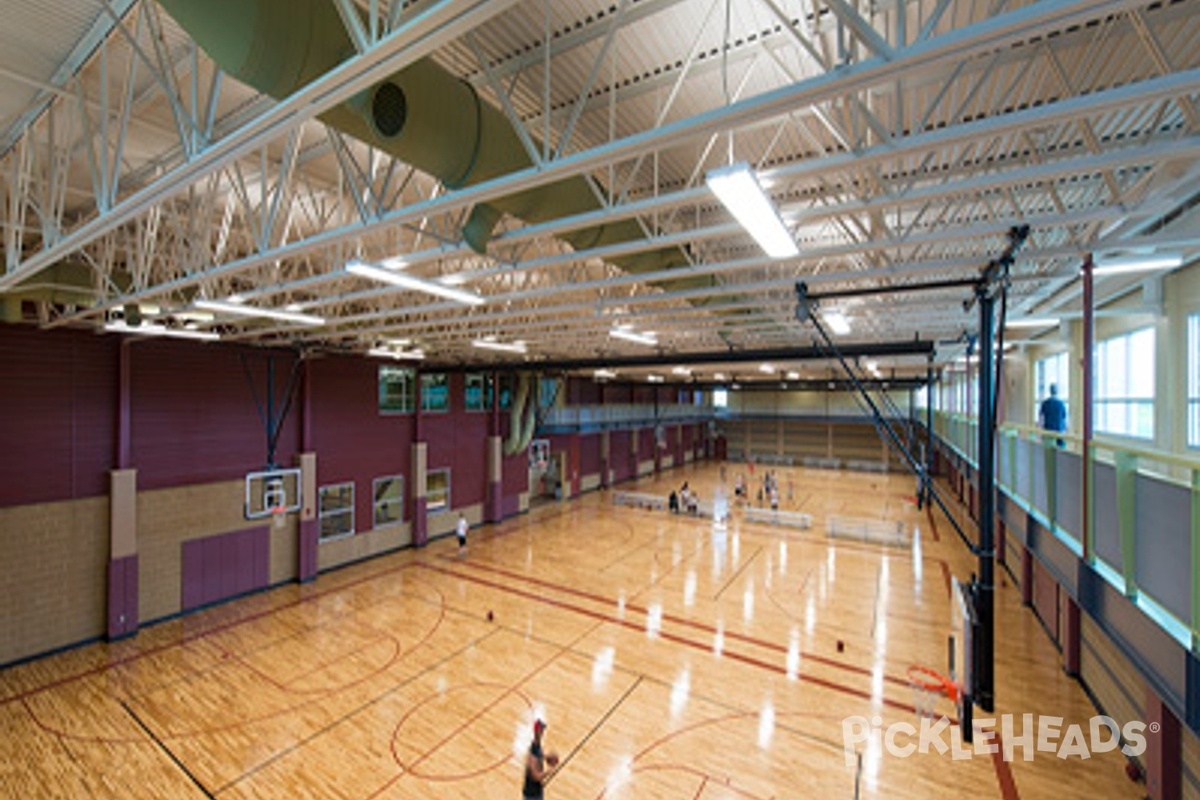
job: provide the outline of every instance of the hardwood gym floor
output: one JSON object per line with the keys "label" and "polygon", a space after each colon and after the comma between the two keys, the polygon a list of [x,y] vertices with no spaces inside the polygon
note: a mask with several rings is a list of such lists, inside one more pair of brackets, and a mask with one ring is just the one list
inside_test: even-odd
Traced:
{"label": "hardwood gym floor", "polygon": [[[468,555],[460,559],[452,538],[321,575],[311,586],[290,585],[145,628],[132,641],[91,645],[0,672],[0,795],[8,797],[219,798],[517,798],[531,721],[536,713],[550,721],[544,744],[564,759],[546,797],[597,800],[832,798],[872,798],[1055,797],[1135,798],[1140,787],[1126,780],[1119,752],[1062,760],[1043,752],[1030,761],[978,754],[966,761],[933,752],[899,759],[868,746],[860,766],[843,752],[842,720],[851,715],[917,722],[905,670],[914,663],[945,671],[950,575],[967,578],[974,562],[944,519],[915,510],[912,478],[779,468],[783,506],[815,515],[812,530],[744,523],[736,511],[727,526],[685,516],[615,506],[603,491],[473,531]],[[997,597],[997,712],[1052,714],[1083,726],[1096,713],[1079,686],[1063,675],[1058,653],[1001,568]],[[918,524],[920,545],[911,550],[826,539],[824,519],[829,513]],[[719,491],[716,465],[681,468],[620,488],[664,494],[686,479],[709,501]],[[788,476],[796,483],[791,504],[786,501]],[[740,465],[727,467],[730,488]]]}

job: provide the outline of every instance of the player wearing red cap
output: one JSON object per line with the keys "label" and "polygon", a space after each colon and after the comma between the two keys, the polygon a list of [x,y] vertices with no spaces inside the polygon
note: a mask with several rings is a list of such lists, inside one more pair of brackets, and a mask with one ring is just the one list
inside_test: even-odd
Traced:
{"label": "player wearing red cap", "polygon": [[543,756],[542,739],[543,733],[547,726],[543,720],[539,719],[534,721],[533,732],[533,738],[527,759],[523,788],[523,800],[541,800],[544,796],[544,785],[558,762],[558,756],[552,752]]}

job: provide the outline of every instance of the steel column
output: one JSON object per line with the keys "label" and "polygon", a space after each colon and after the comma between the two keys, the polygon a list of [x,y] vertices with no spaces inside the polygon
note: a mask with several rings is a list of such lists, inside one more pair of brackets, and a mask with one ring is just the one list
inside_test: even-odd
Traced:
{"label": "steel column", "polygon": [[994,308],[995,299],[989,286],[982,286],[977,294],[980,316],[978,385],[979,409],[977,434],[979,559],[979,570],[976,611],[980,637],[977,653],[975,698],[983,710],[990,713],[994,708],[994,521],[995,478],[994,473],[994,353],[993,342],[995,321]]}

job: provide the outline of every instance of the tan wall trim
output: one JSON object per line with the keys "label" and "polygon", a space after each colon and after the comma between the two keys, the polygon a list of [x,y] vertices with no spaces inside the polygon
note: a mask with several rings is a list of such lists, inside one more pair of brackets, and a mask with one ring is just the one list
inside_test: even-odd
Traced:
{"label": "tan wall trim", "polygon": [[124,558],[136,554],[138,549],[137,538],[137,469],[132,469],[110,471],[110,556],[114,559]]}

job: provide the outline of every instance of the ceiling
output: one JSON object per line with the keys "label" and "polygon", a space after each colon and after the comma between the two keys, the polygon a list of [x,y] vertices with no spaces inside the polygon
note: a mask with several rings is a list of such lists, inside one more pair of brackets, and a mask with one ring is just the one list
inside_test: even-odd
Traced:
{"label": "ceiling", "polygon": [[[433,364],[571,364],[619,358],[628,370],[644,357],[669,380],[711,379],[714,373],[823,377],[829,361],[775,359],[776,374],[750,367],[756,353],[811,347],[817,333],[796,315],[796,282],[815,293],[877,288],[881,292],[821,301],[849,317],[851,332],[833,339],[874,358],[887,374],[924,373],[927,355],[895,352],[897,342],[939,343],[937,360],[953,359],[978,325],[971,286],[903,292],[911,284],[972,279],[1005,250],[1013,226],[1031,226],[1006,282],[1008,318],[1078,315],[1081,260],[1164,253],[1192,260],[1200,251],[1198,95],[1200,91],[1200,2],[962,0],[448,0],[391,5],[387,0],[308,0],[302,3],[171,0],[50,0],[36,5],[3,0],[6,27],[0,35],[0,287],[8,318],[46,327],[103,327],[125,317],[143,325],[218,333],[224,341],[340,352],[420,348]],[[294,39],[249,42],[243,64],[219,51],[247,44],[234,34],[215,41],[200,15],[244,13],[245,23],[219,17],[217,29],[254,33],[293,24],[269,15],[314,4],[330,14],[344,60],[305,70],[302,83],[276,90]],[[799,246],[799,257],[768,259],[706,187],[705,173],[733,161],[753,164]],[[447,78],[404,95],[402,147],[365,136],[354,114],[387,112],[379,85],[419,70]],[[470,305],[347,273],[357,260],[475,293],[485,302]],[[205,310],[197,302],[231,298],[246,307],[316,314],[320,326]],[[1142,284],[1141,274],[1098,278],[1101,300]],[[464,227],[482,217],[496,228],[482,243],[464,241]],[[656,335],[652,347],[611,337],[617,325]],[[480,349],[472,341],[525,342],[525,355]],[[332,26],[314,23],[305,35],[326,36]],[[478,139],[463,130],[487,119]],[[696,360],[692,374],[669,371]]]}

